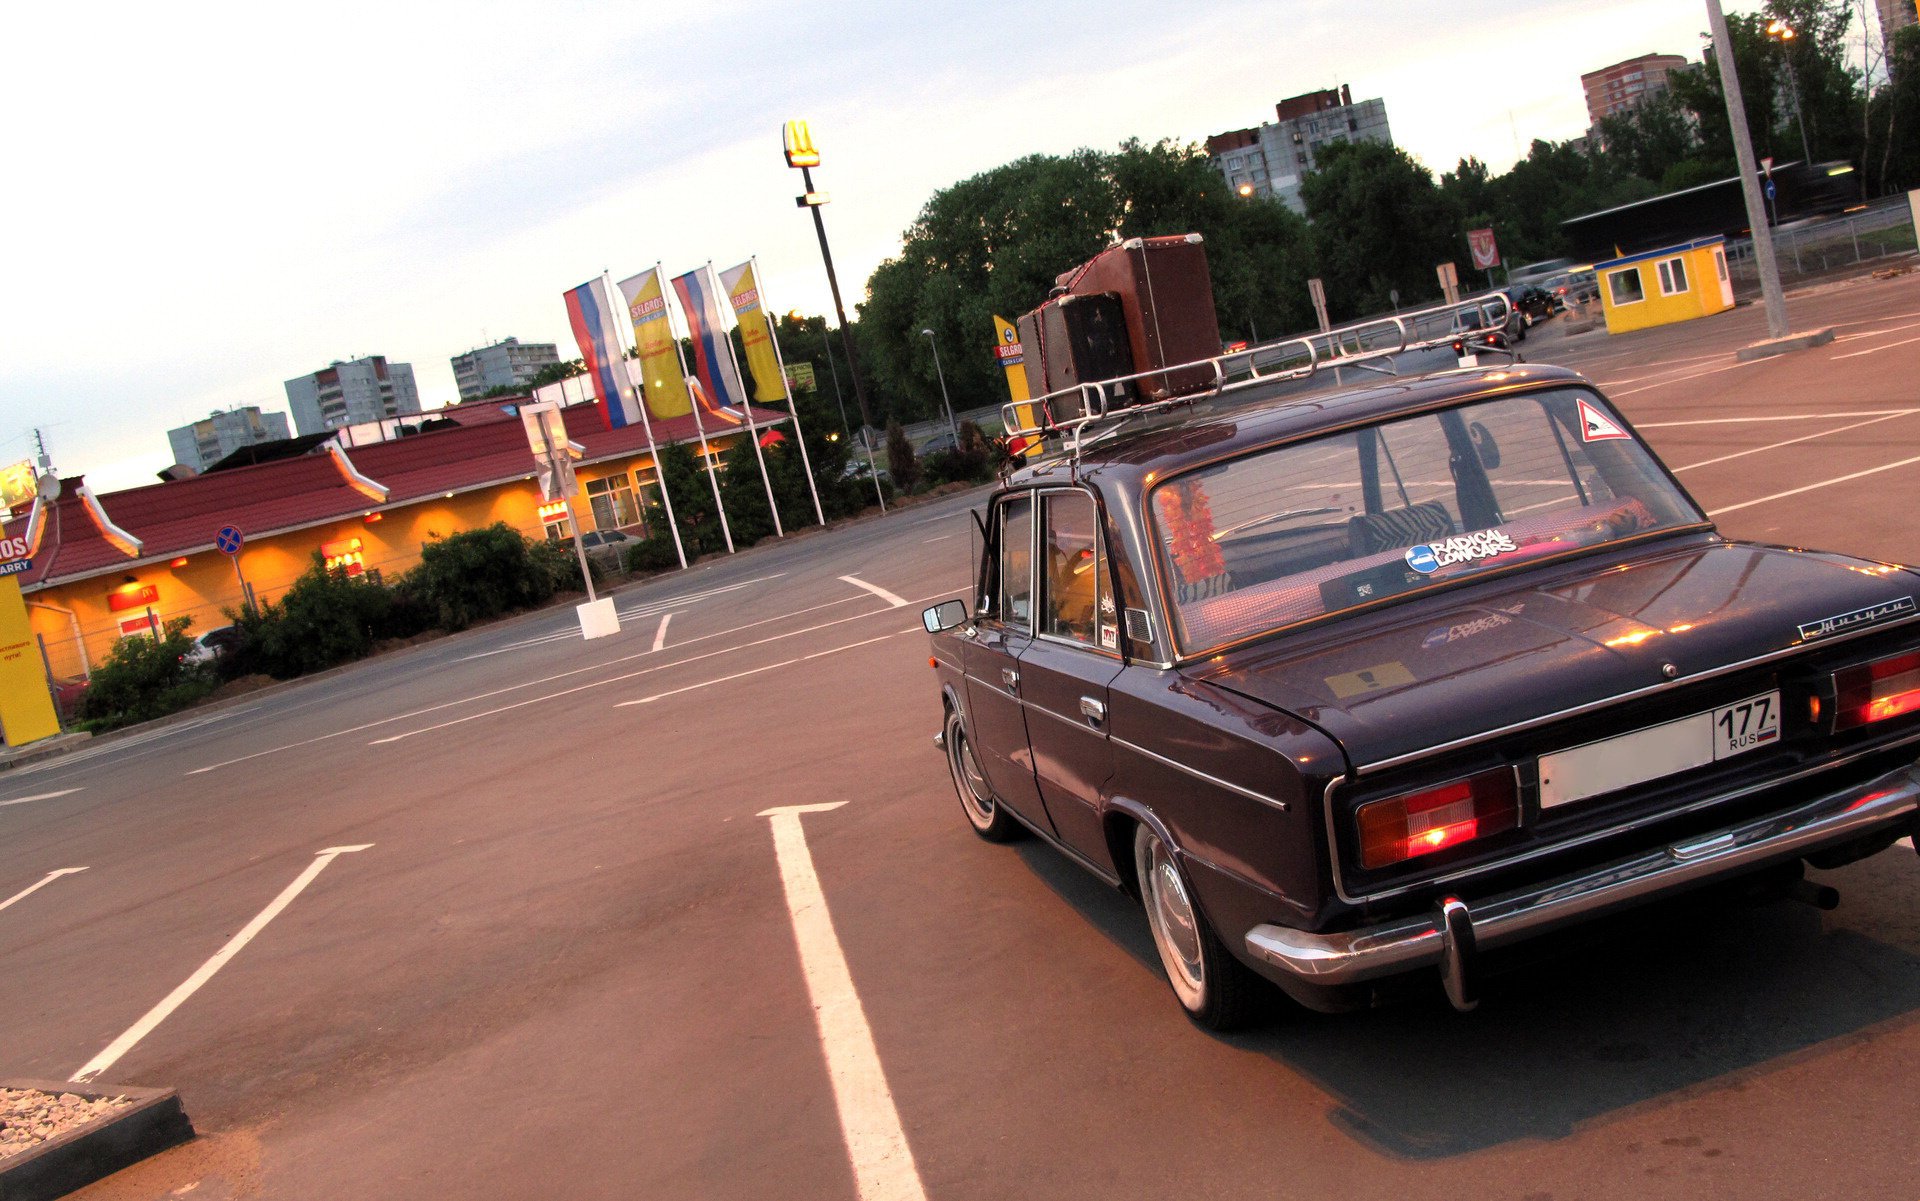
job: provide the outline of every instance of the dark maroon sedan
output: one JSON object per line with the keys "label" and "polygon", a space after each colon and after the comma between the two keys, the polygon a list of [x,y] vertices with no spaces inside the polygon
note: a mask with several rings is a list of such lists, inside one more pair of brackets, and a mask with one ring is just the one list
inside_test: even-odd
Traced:
{"label": "dark maroon sedan", "polygon": [[1486,952],[1677,891],[1735,877],[1818,901],[1827,898],[1801,875],[1874,854],[1914,830],[1920,790],[1920,574],[1909,568],[1822,552],[1728,541],[1592,385],[1563,369],[1521,365],[1259,400],[1260,388],[1078,428],[1078,448],[1021,469],[989,502],[976,595],[927,610],[946,717],[940,738],[968,821],[987,840],[1037,834],[1093,873],[1140,898],[1174,993],[1196,1022],[1221,1029],[1248,1019],[1268,979],[1308,1006],[1330,1010],[1370,1003],[1388,982],[1435,970],[1456,1007],[1473,1006]]}

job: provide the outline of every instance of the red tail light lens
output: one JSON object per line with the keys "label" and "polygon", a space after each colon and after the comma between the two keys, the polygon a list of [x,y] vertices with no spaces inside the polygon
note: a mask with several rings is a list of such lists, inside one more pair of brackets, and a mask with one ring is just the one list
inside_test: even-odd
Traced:
{"label": "red tail light lens", "polygon": [[1512,771],[1497,769],[1434,788],[1367,803],[1357,811],[1362,866],[1368,869],[1380,868],[1518,827],[1518,802]]}
{"label": "red tail light lens", "polygon": [[1914,652],[1842,670],[1836,673],[1835,729],[1840,730],[1862,726],[1920,710],[1920,652]]}

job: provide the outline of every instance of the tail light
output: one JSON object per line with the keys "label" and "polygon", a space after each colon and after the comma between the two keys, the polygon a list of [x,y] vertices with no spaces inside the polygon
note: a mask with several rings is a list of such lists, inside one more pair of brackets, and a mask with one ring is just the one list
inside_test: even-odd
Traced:
{"label": "tail light", "polygon": [[1920,652],[1912,652],[1841,670],[1835,673],[1835,730],[1858,727],[1920,710]]}
{"label": "tail light", "polygon": [[1436,787],[1367,803],[1356,812],[1362,867],[1376,869],[1456,846],[1469,841],[1518,827],[1519,816],[1517,794],[1512,770],[1501,768]]}

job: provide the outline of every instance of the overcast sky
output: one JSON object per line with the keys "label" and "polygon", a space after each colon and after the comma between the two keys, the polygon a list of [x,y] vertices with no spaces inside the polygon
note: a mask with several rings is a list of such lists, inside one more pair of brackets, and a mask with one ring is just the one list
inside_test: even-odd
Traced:
{"label": "overcast sky", "polygon": [[85,473],[99,491],[145,483],[171,460],[164,431],[235,404],[287,410],[283,380],[373,353],[413,364],[425,408],[457,400],[449,357],[508,335],[575,354],[560,293],[606,269],[617,279],[662,260],[670,273],[759,254],[770,305],[822,313],[831,307],[809,219],[792,203],[800,182],[779,155],[782,121],[807,117],[824,158],[815,183],[833,197],[825,217],[849,307],[933,190],[1026,154],[1113,147],[1128,136],[1190,140],[1272,119],[1276,100],[1345,83],[1357,99],[1384,97],[1394,139],[1438,173],[1471,154],[1504,171],[1534,138],[1571,139],[1586,129],[1580,74],[1651,51],[1699,57],[1707,14],[1699,0],[1512,0],[1434,5],[1398,0],[1198,0],[998,5],[745,2],[653,5],[575,0],[520,3],[333,0],[324,4],[29,4],[9,16],[10,61],[0,85],[9,131],[0,317],[0,464],[27,456],[37,426],[63,474]]}

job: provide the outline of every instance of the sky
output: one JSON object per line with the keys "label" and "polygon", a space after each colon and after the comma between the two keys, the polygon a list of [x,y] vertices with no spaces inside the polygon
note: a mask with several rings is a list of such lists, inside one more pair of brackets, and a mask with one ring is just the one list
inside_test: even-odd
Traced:
{"label": "sky", "polygon": [[805,117],[823,157],[815,179],[848,309],[933,191],[1021,156],[1169,137],[1188,142],[1273,119],[1277,100],[1346,83],[1356,99],[1384,98],[1394,140],[1439,174],[1470,154],[1503,172],[1534,139],[1565,140],[1586,132],[1580,74],[1654,51],[1700,58],[1707,9],[1697,0],[1459,0],[1444,6],[1397,0],[1111,0],[995,6],[942,3],[681,2],[338,0],[312,5],[106,2],[32,5],[8,17],[12,59],[0,82],[10,164],[0,208],[0,465],[29,456],[37,428],[62,475],[84,474],[97,492],[149,483],[172,459],[164,431],[239,404],[288,411],[283,381],[367,354],[412,363],[425,409],[457,400],[449,357],[502,338],[554,343],[575,358],[561,293],[605,270],[617,280],[661,261],[670,274],[758,255],[769,308],[831,311],[812,221],[793,203],[801,182],[779,153],[782,122]]}

